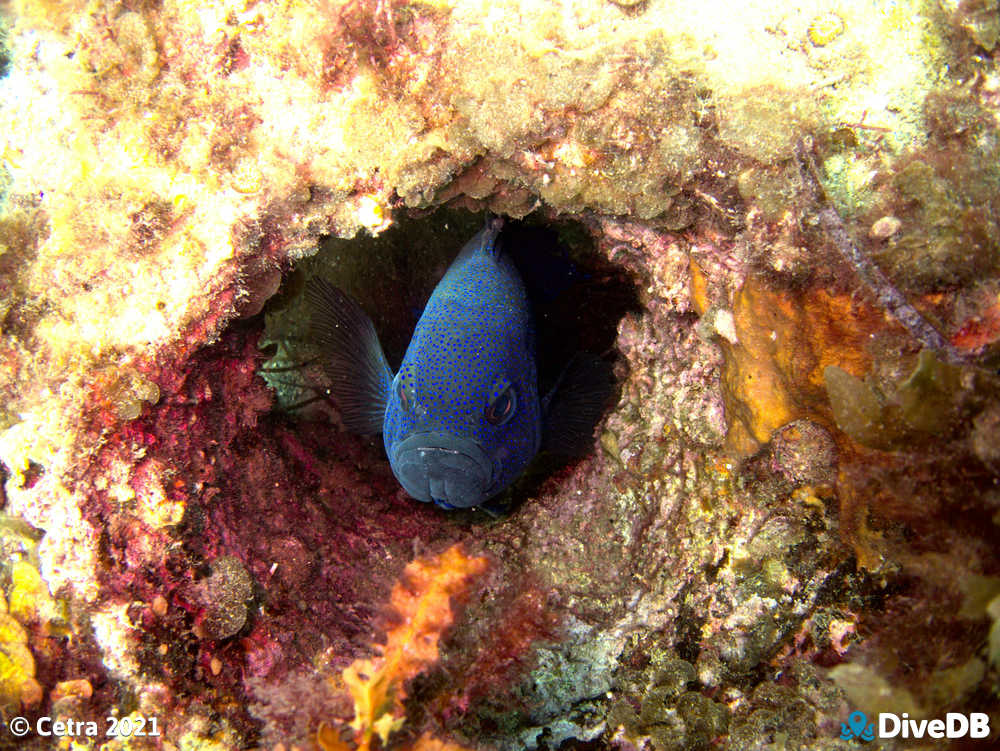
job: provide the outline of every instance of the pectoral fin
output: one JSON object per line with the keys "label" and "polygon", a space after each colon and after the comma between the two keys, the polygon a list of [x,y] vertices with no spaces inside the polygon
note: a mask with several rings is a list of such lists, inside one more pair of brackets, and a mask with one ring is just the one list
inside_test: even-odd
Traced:
{"label": "pectoral fin", "polygon": [[595,427],[602,417],[609,398],[614,390],[613,372],[611,365],[588,353],[580,353],[573,357],[550,392],[543,401],[544,426],[542,449],[551,453],[566,456],[581,456],[589,452],[593,445]]}
{"label": "pectoral fin", "polygon": [[349,431],[364,435],[374,435],[382,432],[383,422],[393,377],[372,322],[360,305],[339,289],[322,278],[314,277],[306,285],[306,296],[312,308],[310,331],[312,340],[320,348],[323,367],[330,381],[330,392],[340,411],[343,424]]}

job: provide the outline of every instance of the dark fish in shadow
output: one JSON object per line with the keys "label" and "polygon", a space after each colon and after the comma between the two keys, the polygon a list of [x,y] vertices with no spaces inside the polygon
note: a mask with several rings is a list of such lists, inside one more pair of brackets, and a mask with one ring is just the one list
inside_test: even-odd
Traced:
{"label": "dark fish in shadow", "polygon": [[392,471],[409,496],[447,509],[481,507],[491,511],[490,502],[520,476],[541,449],[567,455],[584,455],[593,444],[593,432],[614,386],[610,366],[591,356],[579,355],[570,362],[549,394],[540,399],[536,361],[536,332],[531,300],[508,243],[517,237],[505,232],[502,219],[494,217],[465,245],[434,290],[420,316],[398,372],[392,373],[371,320],[356,302],[322,278],[310,279],[305,290],[313,311],[310,336],[319,347],[331,397],[337,403],[345,429],[362,435],[382,434]]}

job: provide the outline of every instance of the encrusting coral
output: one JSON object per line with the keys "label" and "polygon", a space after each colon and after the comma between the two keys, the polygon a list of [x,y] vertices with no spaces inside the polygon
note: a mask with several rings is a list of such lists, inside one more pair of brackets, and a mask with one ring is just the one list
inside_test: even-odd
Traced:
{"label": "encrusting coral", "polygon": [[[792,748],[841,748],[840,725],[852,711],[892,707],[934,719],[949,711],[986,711],[999,726],[998,670],[1000,350],[1000,82],[996,2],[748,1],[487,0],[13,1],[0,5],[0,541],[0,702],[5,712],[98,721],[108,717],[160,717],[163,748],[307,747],[318,739],[329,748],[492,749],[753,749],[764,740]],[[336,409],[322,399],[301,410],[280,409],[323,393],[312,379],[302,287],[310,274],[326,274],[364,301],[389,351],[406,343],[426,294],[486,210],[547,228],[565,244],[581,284],[538,314],[539,353],[557,372],[578,349],[615,356],[618,393],[587,457],[567,464],[544,460],[510,491],[510,514],[441,513],[408,500],[385,464],[381,444],[339,432]],[[373,657],[373,628],[387,601],[398,615]],[[460,620],[452,608],[473,591]]]}

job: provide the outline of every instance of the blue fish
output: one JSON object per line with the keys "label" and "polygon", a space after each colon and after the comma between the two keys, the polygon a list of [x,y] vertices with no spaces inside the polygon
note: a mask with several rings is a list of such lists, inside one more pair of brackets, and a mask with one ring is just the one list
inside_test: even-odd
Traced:
{"label": "blue fish", "polygon": [[347,431],[368,435],[381,433],[393,473],[410,497],[448,509],[484,507],[523,473],[543,444],[543,427],[557,437],[558,447],[575,453],[592,442],[593,429],[609,392],[610,368],[567,368],[550,396],[539,398],[535,346],[535,326],[528,294],[511,254],[504,249],[503,221],[495,216],[462,249],[432,293],[418,321],[398,372],[392,374],[372,323],[360,306],[343,292],[319,277],[310,280],[305,290],[313,310],[311,336],[321,350],[330,390]]}

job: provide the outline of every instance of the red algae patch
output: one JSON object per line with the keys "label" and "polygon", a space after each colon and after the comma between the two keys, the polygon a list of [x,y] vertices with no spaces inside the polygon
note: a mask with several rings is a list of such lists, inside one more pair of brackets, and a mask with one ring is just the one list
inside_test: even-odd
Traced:
{"label": "red algae patch", "polygon": [[90,495],[84,515],[103,530],[102,602],[152,604],[126,610],[136,627],[131,648],[145,677],[191,695],[197,686],[212,685],[217,693],[245,704],[254,694],[244,679],[256,679],[259,693],[329,653],[347,655],[357,649],[400,567],[417,545],[466,536],[469,532],[443,515],[403,498],[386,466],[378,459],[378,448],[333,431],[328,423],[294,422],[270,411],[273,396],[255,371],[261,360],[252,331],[236,329],[189,358],[164,385],[159,403],[106,437],[92,467],[118,466],[125,457],[133,457],[128,484],[135,496],[125,502],[100,490],[99,472],[83,479],[77,489]]}

